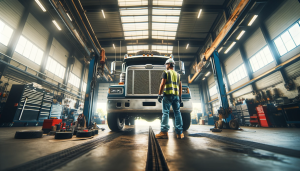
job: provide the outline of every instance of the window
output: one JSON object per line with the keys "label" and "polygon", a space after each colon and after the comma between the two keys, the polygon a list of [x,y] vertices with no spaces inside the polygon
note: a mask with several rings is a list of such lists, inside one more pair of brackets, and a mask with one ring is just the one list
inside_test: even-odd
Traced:
{"label": "window", "polygon": [[213,85],[210,89],[209,87],[209,92],[210,96],[212,96],[216,94],[217,94],[217,89],[215,84],[214,87]]}
{"label": "window", "polygon": [[82,87],[82,91],[85,92],[86,92],[87,84],[88,83],[83,82]]}
{"label": "window", "polygon": [[44,52],[25,38],[22,36],[21,36],[18,43],[16,48],[16,52],[20,53],[20,54],[36,63],[40,65],[42,60],[43,54]]}
{"label": "window", "polygon": [[232,85],[237,82],[241,80],[247,76],[246,70],[244,64],[241,65],[230,73],[229,75],[228,73],[229,84]]}
{"label": "window", "polygon": [[47,66],[46,64],[46,69],[62,79],[64,79],[65,69],[66,71],[65,67],[64,67],[56,61],[54,60],[50,57],[48,57]]}
{"label": "window", "polygon": [[296,47],[299,46],[300,42],[300,22],[298,22],[291,26],[288,30],[284,32],[275,39],[274,42],[280,55],[282,56]]}
{"label": "window", "polygon": [[80,80],[77,76],[72,73],[70,73],[69,82],[69,83],[78,88],[79,88]]}
{"label": "window", "polygon": [[3,45],[7,46],[12,35],[13,31],[13,29],[12,29],[3,22],[0,19],[0,43],[5,44]]}
{"label": "window", "polygon": [[272,55],[268,46],[265,47],[254,55],[254,56],[249,59],[252,69],[253,72],[255,72],[265,66],[273,61],[273,59]]}

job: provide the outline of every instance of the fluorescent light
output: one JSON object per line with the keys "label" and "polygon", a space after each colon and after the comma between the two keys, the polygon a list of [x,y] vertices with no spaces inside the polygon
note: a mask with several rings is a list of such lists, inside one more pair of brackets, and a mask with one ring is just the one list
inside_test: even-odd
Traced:
{"label": "fluorescent light", "polygon": [[75,36],[77,37],[80,43],[84,46],[85,46],[85,45],[78,33],[77,30],[74,29]]}
{"label": "fluorescent light", "polygon": [[210,72],[208,72],[204,75],[206,76],[210,75]]}
{"label": "fluorescent light", "polygon": [[221,47],[222,48],[219,48],[218,52],[219,54],[221,50],[222,52],[223,47]]}
{"label": "fluorescent light", "polygon": [[105,18],[105,15],[103,10],[101,10],[104,18]]}
{"label": "fluorescent light", "polygon": [[227,54],[228,50],[229,52],[230,50],[236,43],[237,42],[233,42],[227,49],[224,53]]}
{"label": "fluorescent light", "polygon": [[200,9],[198,15],[197,19],[198,18],[199,18],[202,12],[202,9]]}
{"label": "fluorescent light", "polygon": [[68,13],[66,13],[68,17],[70,20],[71,22],[72,20],[72,19]]}
{"label": "fluorescent light", "polygon": [[60,26],[59,26],[55,20],[52,20],[53,24],[54,23],[58,30],[61,30]]}
{"label": "fluorescent light", "polygon": [[42,10],[44,12],[46,12],[46,10],[43,5],[38,1],[40,0],[35,0],[35,1],[39,6]]}
{"label": "fluorescent light", "polygon": [[236,39],[238,40],[242,37],[245,32],[243,29]]}
{"label": "fluorescent light", "polygon": [[115,50],[115,45],[113,43],[113,47]]}
{"label": "fluorescent light", "polygon": [[190,44],[187,44],[186,49],[188,49],[189,45]]}
{"label": "fluorescent light", "polygon": [[204,78],[201,80],[205,80],[205,76]]}
{"label": "fluorescent light", "polygon": [[258,16],[259,15],[254,15],[248,24],[248,26],[251,26]]}

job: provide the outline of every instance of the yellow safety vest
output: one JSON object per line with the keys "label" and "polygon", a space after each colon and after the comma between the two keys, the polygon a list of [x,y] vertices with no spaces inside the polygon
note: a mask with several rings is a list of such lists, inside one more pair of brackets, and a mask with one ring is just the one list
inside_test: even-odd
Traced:
{"label": "yellow safety vest", "polygon": [[167,74],[167,78],[164,90],[164,94],[169,95],[175,95],[179,96],[179,90],[180,76],[176,71],[172,70],[167,70],[163,71]]}

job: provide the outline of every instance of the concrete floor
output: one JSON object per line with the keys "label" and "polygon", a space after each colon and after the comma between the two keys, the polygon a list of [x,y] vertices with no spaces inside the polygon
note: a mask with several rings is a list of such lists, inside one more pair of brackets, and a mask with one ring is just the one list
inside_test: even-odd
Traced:
{"label": "concrete floor", "polygon": [[[237,145],[233,145],[224,143],[204,137],[193,137],[187,135],[195,133],[206,133],[268,144],[293,149],[300,150],[300,133],[299,129],[291,128],[265,128],[243,127],[243,131],[224,130],[220,133],[213,133],[208,130],[213,126],[199,125],[192,125],[190,129],[185,133],[186,138],[182,140],[176,139],[173,129],[169,130],[169,139],[160,139],[159,142],[167,161],[170,171],[183,170],[245,170],[299,170],[300,166],[300,159],[273,153],[262,150],[249,148]],[[127,133],[118,137],[110,142],[103,144],[91,151],[70,162],[57,170],[65,171],[70,170],[128,170],[135,171],[145,170],[146,165],[148,142],[148,135],[149,125],[151,125],[155,133],[158,133],[160,127],[157,123],[144,123],[126,127]],[[78,140],[74,141],[75,136],[71,141],[56,141],[53,136],[44,135],[44,138],[34,139],[14,139],[14,134],[16,130],[33,129],[38,130],[42,127],[26,127],[24,128],[16,127],[10,128],[0,128],[0,171],[64,149],[90,140]],[[106,131],[100,131],[97,137],[112,134],[105,124],[99,127],[105,127]],[[128,128],[134,128],[132,132]]]}

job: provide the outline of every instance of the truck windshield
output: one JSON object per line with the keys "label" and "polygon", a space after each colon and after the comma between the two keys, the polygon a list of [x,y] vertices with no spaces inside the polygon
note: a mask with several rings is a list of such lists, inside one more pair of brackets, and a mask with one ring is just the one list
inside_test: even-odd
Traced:
{"label": "truck windshield", "polygon": [[127,66],[134,65],[143,65],[147,64],[158,65],[164,65],[166,60],[167,60],[166,58],[162,58],[150,57],[142,57],[138,58],[131,58],[123,60],[125,61]]}

